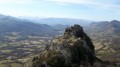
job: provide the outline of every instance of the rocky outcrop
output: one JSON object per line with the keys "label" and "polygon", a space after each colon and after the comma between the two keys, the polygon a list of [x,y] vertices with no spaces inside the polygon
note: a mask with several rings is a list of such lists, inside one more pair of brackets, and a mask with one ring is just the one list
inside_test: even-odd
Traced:
{"label": "rocky outcrop", "polygon": [[74,25],[74,26],[66,28],[65,31],[64,35],[62,36],[56,37],[58,38],[53,39],[53,43],[49,46],[47,47],[45,51],[40,54],[39,56],[35,57],[27,63],[26,62],[25,67],[73,67],[88,66],[92,66],[94,64],[95,60],[95,53],[93,43],[92,44],[91,39],[87,36],[83,30],[83,28],[79,25]]}

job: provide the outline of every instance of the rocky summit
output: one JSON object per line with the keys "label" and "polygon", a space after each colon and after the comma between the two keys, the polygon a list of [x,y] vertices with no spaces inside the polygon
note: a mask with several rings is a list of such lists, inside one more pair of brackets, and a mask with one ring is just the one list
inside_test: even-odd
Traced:
{"label": "rocky summit", "polygon": [[46,47],[46,50],[42,52],[39,56],[35,57],[27,62],[25,65],[25,67],[81,67],[86,66],[84,67],[91,66],[94,64],[96,57],[95,58],[95,53],[94,46],[91,40],[85,33],[83,30],[83,28],[79,25],[74,25],[74,26],[66,28],[63,36],[60,36],[54,39],[53,40],[52,44],[51,45]]}

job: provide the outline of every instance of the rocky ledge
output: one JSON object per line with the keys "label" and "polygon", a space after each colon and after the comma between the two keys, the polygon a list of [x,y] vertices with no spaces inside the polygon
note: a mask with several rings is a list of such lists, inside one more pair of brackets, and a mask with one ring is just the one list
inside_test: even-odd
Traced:
{"label": "rocky ledge", "polygon": [[63,36],[60,36],[54,39],[53,40],[52,44],[51,45],[46,47],[46,50],[42,52],[39,56],[35,57],[29,61],[25,64],[25,67],[79,67],[86,66],[84,67],[91,66],[94,64],[94,63],[96,59],[95,54],[94,46],[91,40],[86,34],[83,30],[83,28],[79,25],[74,25],[74,26],[66,28]]}

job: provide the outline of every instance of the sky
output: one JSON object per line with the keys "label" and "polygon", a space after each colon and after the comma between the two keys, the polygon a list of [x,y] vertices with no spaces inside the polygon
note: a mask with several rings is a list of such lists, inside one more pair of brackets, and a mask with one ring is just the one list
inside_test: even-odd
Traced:
{"label": "sky", "polygon": [[13,16],[16,17],[24,16],[31,17],[50,18],[48,17],[57,18],[70,18],[81,19],[94,20],[98,20],[102,21],[107,20],[120,20],[120,0],[0,0],[0,14]]}

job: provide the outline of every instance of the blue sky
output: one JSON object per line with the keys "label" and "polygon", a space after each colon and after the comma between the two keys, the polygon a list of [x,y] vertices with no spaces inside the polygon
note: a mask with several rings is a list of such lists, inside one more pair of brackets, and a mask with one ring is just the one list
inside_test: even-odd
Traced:
{"label": "blue sky", "polygon": [[101,20],[99,21],[108,20],[120,20],[120,0],[0,0],[0,14],[9,15],[17,17],[22,16],[39,17],[45,17],[49,18],[47,17],[60,18],[73,18],[80,19],[97,20]]}

